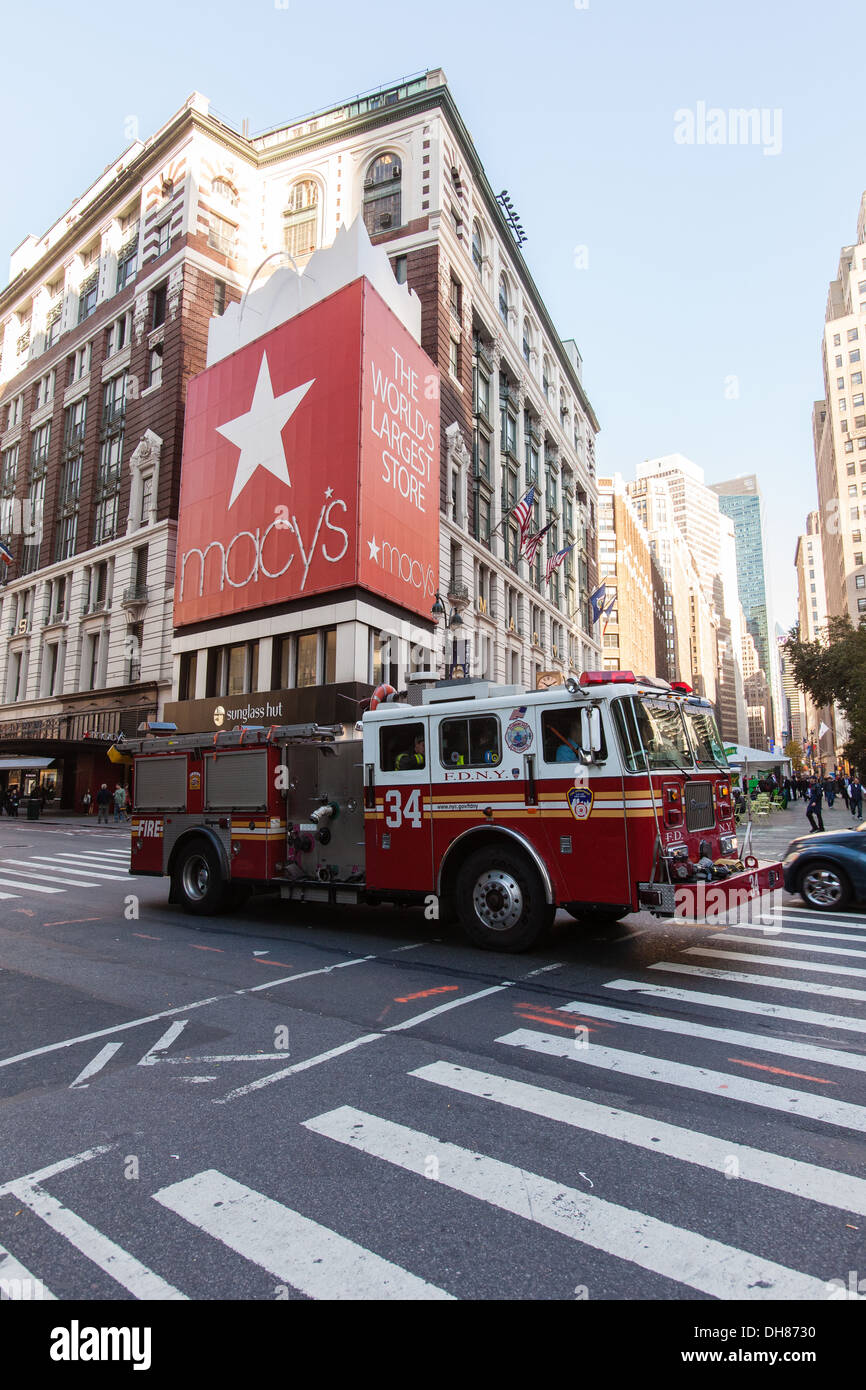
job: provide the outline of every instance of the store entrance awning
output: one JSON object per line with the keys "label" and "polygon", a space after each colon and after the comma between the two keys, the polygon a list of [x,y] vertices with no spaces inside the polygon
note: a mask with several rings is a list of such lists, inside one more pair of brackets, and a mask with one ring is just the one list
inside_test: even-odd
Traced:
{"label": "store entrance awning", "polygon": [[11,757],[7,758],[0,758],[0,770],[40,770],[50,767],[54,762],[54,758],[24,757]]}

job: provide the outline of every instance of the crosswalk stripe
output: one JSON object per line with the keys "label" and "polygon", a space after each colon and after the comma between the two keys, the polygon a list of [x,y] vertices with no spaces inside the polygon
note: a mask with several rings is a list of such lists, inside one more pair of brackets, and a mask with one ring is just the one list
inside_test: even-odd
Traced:
{"label": "crosswalk stripe", "polygon": [[790,992],[816,994],[821,996],[858,1001],[866,1001],[866,991],[812,982],[784,979],[777,979],[772,977],[675,963],[653,963],[648,969],[691,975],[696,977],[784,990]]}
{"label": "crosswalk stripe", "polygon": [[[810,916],[815,920],[826,920],[831,917],[829,913],[825,916],[816,914],[813,908],[799,907],[793,904],[786,904],[783,910],[785,914],[795,914],[798,916]],[[862,922],[862,913],[850,912],[840,912],[834,911],[830,920],[845,919],[851,919]]]}
{"label": "crosswalk stripe", "polygon": [[33,883],[26,880],[8,879],[0,877],[0,883],[3,887],[24,888],[40,893],[47,894],[61,893],[64,889],[46,886]]}
{"label": "crosswalk stripe", "polygon": [[74,864],[64,863],[60,866],[56,860],[39,857],[31,860],[32,864],[42,867],[47,864],[62,868],[65,873],[76,875],[85,878],[95,878],[101,880],[119,882],[133,881],[130,876],[112,873],[103,872],[92,867],[86,867],[76,868]]}
{"label": "crosswalk stripe", "polygon": [[0,1300],[19,1301],[56,1301],[56,1296],[5,1248],[0,1245]]}
{"label": "crosswalk stripe", "polygon": [[438,1161],[438,1183],[693,1289],[724,1299],[825,1299],[825,1282],[738,1249],[500,1161],[344,1105],[303,1123],[309,1130],[420,1176],[427,1171],[431,1156]]}
{"label": "crosswalk stripe", "polygon": [[866,1072],[866,1055],[844,1051],[787,1038],[781,1039],[772,1035],[744,1032],[739,1030],[696,1023],[692,1018],[676,1018],[615,1008],[581,1001],[574,1001],[561,1006],[562,1010],[585,1016],[650,1030],[674,1033],[771,1053],[797,1058],[828,1067],[833,1066]]}
{"label": "crosswalk stripe", "polygon": [[96,1264],[117,1283],[139,1299],[152,1300],[185,1300],[186,1296],[148,1268],[129,1253],[81,1218],[36,1184],[16,1182],[6,1185],[7,1190],[45,1222],[52,1229],[65,1238],[87,1258]]}
{"label": "crosswalk stripe", "polygon": [[[23,869],[26,869],[29,877],[40,880],[46,880],[71,886],[98,887],[98,883],[90,882],[84,883],[79,879],[70,879],[59,877],[56,873],[41,872],[36,870],[29,861],[13,860],[0,861],[0,871],[12,874],[16,877],[23,877]],[[16,864],[23,868],[15,868]]]}
{"label": "crosswalk stripe", "polygon": [[866,1215],[866,1180],[744,1145],[733,1140],[686,1129],[651,1118],[491,1074],[438,1061],[408,1074],[461,1093],[487,1100],[705,1168],[719,1175],[728,1173],[731,1159],[736,1159],[738,1179],[860,1215]]}
{"label": "crosswalk stripe", "polygon": [[60,852],[57,858],[72,859],[78,859],[97,862],[118,863],[129,857],[129,850],[116,853],[97,851]]}
{"label": "crosswalk stripe", "polygon": [[325,1300],[450,1300],[452,1295],[314,1221],[215,1170],[206,1170],[154,1193],[155,1200],[244,1257],[311,1298]]}
{"label": "crosswalk stripe", "polygon": [[595,1044],[589,1047],[575,1048],[573,1039],[536,1032],[528,1029],[519,1029],[497,1039],[498,1043],[568,1060],[590,1067],[701,1092],[724,1099],[756,1105],[859,1132],[866,1132],[866,1108],[826,1096],[791,1090],[785,1087],[657,1057],[640,1055]]}
{"label": "crosswalk stripe", "polygon": [[866,978],[866,968],[839,964],[809,961],[791,960],[783,958],[735,951],[729,951],[704,947],[691,947],[684,951],[684,955],[695,955],[722,960],[727,959],[754,964],[766,964],[779,968],[806,971],[859,978]]}
{"label": "crosswalk stripe", "polygon": [[[621,990],[671,1002],[682,1003],[691,1006],[695,1004],[728,1011],[738,1011],[772,1019],[818,1025],[831,1029],[866,1034],[866,1021],[843,1015],[838,1015],[744,999],[737,996],[719,995],[648,982],[621,979],[606,982],[605,988]],[[731,979],[727,972],[712,972],[719,978]]]}
{"label": "crosswalk stripe", "polygon": [[11,900],[17,898],[18,894],[6,893],[0,892],[0,900]]}
{"label": "crosswalk stripe", "polygon": [[[829,952],[863,957],[866,952],[856,949],[826,947],[813,943],[811,939],[847,941],[866,944],[866,935],[859,935],[852,933],[835,933],[826,931],[786,927],[779,932],[774,928],[768,929],[766,933],[759,937],[754,937],[731,934],[727,932],[714,935],[710,939],[716,941],[724,940],[769,946],[784,946],[792,950],[810,950],[824,953]],[[809,941],[793,941],[781,940],[782,936],[786,937],[809,938]]]}

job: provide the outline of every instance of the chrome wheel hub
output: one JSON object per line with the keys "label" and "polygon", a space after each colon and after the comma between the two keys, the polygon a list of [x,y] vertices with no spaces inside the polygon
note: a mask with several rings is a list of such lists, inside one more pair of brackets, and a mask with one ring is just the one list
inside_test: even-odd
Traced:
{"label": "chrome wheel hub", "polygon": [[842,886],[839,876],[834,871],[827,869],[816,869],[807,873],[804,877],[802,885],[802,891],[809,901],[817,905],[833,906],[842,898]]}
{"label": "chrome wheel hub", "polygon": [[206,897],[209,885],[210,871],[207,860],[202,855],[193,855],[185,861],[182,877],[184,891],[188,899],[195,901],[201,901]]}
{"label": "chrome wheel hub", "polygon": [[476,882],[473,892],[473,904],[478,917],[485,927],[495,931],[505,931],[516,925],[524,913],[524,900],[520,886],[514,877],[505,870],[493,869],[482,874]]}

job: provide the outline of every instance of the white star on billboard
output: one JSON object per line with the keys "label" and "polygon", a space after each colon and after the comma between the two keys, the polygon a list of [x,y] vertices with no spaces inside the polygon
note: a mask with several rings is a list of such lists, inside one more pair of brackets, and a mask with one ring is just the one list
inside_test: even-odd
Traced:
{"label": "white star on billboard", "polygon": [[291,483],[281,434],[282,430],[314,383],[313,379],[279,396],[274,397],[266,353],[262,357],[252,403],[249,411],[216,427],[217,431],[241,450],[238,461],[229,504],[230,508],[259,467],[263,467],[277,479],[290,487]]}

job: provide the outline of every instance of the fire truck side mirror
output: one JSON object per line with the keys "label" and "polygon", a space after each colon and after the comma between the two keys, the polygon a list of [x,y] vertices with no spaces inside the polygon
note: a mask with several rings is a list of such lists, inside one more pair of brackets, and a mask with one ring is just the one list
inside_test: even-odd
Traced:
{"label": "fire truck side mirror", "polygon": [[581,741],[582,749],[591,754],[593,762],[597,755],[602,752],[601,719],[600,710],[596,707],[581,710]]}

